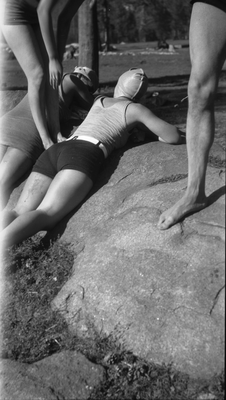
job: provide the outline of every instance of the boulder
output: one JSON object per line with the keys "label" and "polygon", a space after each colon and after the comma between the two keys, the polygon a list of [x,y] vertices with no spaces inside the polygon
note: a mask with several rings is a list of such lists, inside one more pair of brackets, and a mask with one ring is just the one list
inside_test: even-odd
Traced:
{"label": "boulder", "polygon": [[75,261],[73,275],[54,300],[53,306],[62,312],[71,328],[80,336],[88,333],[90,321],[103,333],[113,335],[135,354],[148,360],[158,363],[171,363],[178,369],[192,376],[207,379],[221,371],[224,363],[224,331],[223,324],[224,318],[223,293],[224,279],[224,172],[218,169],[208,166],[207,175],[207,191],[210,201],[209,207],[187,218],[167,231],[159,231],[157,227],[158,218],[162,211],[169,207],[181,197],[187,185],[187,169],[186,146],[171,146],[157,142],[143,144],[112,155],[107,168],[102,173],[94,191],[70,219],[59,224],[58,228],[49,235],[53,237],[60,232],[62,239],[74,244],[74,248],[78,255]]}
{"label": "boulder", "polygon": [[[62,240],[71,243],[77,256],[74,263],[73,274],[53,301],[52,307],[60,311],[68,323],[72,331],[81,336],[89,336],[91,323],[100,333],[114,335],[125,347],[141,357],[157,363],[171,363],[179,370],[197,378],[209,379],[222,371],[224,363],[224,275],[225,253],[224,245],[225,233],[225,170],[224,137],[225,116],[223,106],[219,105],[216,110],[216,138],[211,150],[206,179],[206,190],[209,200],[209,206],[203,210],[187,217],[167,231],[158,231],[157,224],[160,214],[172,205],[183,195],[187,185],[187,158],[186,145],[174,146],[159,142],[143,142],[128,144],[125,148],[114,152],[107,160],[93,189],[85,201],[50,232],[43,234],[45,240],[60,238]],[[172,108],[170,112],[171,119],[177,124],[183,114]],[[19,186],[10,198],[10,206],[14,205],[23,186]]]}
{"label": "boulder", "polygon": [[88,399],[94,387],[100,383],[104,377],[104,371],[103,367],[95,365],[89,361],[81,354],[74,351],[64,351],[48,357],[31,365],[9,360],[3,360],[0,364],[1,394],[5,400],[47,400],[54,400],[75,399],[84,400]]}

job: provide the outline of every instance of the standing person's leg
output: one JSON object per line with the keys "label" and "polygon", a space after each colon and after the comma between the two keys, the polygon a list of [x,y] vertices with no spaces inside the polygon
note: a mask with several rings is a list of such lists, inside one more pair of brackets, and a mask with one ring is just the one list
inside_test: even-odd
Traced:
{"label": "standing person's leg", "polygon": [[[53,228],[58,222],[78,205],[86,196],[93,186],[93,181],[82,172],[73,170],[61,170],[55,177],[51,183],[40,205],[35,210],[21,213],[21,205],[19,205],[14,209],[18,216],[2,231],[1,238],[1,245],[5,248],[18,243],[35,234],[42,230],[48,230]],[[41,174],[33,173],[31,174],[40,175],[41,182],[48,186],[47,177]],[[32,187],[26,190],[28,195]],[[32,203],[35,204],[35,196]],[[26,196],[24,196],[24,201],[26,202]],[[35,190],[37,191],[37,184]],[[29,203],[29,198],[27,200]]]}
{"label": "standing person's leg", "polygon": [[190,47],[192,67],[188,90],[189,100],[189,105],[187,121],[187,141],[188,163],[188,185],[185,195],[171,208],[163,213],[160,217],[158,225],[159,229],[167,229],[176,223],[188,213],[199,211],[207,205],[207,201],[205,193],[205,183],[207,164],[209,151],[214,139],[214,102],[218,84],[219,77],[226,55],[226,13],[213,6],[198,2],[194,4],[191,18],[190,31]]}
{"label": "standing person's leg", "polygon": [[19,179],[22,178],[24,174],[30,170],[33,164],[31,158],[28,158],[24,152],[18,149],[4,146],[0,146],[6,148],[6,150],[0,164],[0,208],[3,209],[7,203],[11,193],[14,188],[14,186]]}
{"label": "standing person's leg", "polygon": [[28,92],[29,102],[33,118],[38,130],[44,146],[45,150],[53,144],[49,134],[45,112],[45,85],[46,81],[45,72],[45,68],[37,40],[33,28],[29,25],[2,25],[2,32],[9,46],[15,55],[28,80]]}

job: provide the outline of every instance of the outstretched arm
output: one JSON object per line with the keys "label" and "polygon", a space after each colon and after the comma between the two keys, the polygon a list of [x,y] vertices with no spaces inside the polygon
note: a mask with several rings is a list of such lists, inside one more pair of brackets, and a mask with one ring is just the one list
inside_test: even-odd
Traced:
{"label": "outstretched arm", "polygon": [[58,18],[57,27],[57,40],[58,52],[60,60],[62,61],[66,43],[70,27],[71,21],[74,16],[83,2],[85,0],[68,0],[65,5]]}
{"label": "outstretched arm", "polygon": [[169,144],[180,144],[185,143],[185,138],[180,130],[176,127],[163,120],[156,116],[153,112],[143,105],[134,103],[129,106],[127,110],[127,124],[131,123],[132,125],[136,126],[141,124],[142,128],[146,131],[159,137],[159,140]]}

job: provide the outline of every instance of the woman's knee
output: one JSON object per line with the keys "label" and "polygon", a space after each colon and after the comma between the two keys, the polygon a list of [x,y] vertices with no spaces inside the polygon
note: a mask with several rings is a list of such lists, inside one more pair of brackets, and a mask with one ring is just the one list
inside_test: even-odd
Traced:
{"label": "woman's knee", "polygon": [[37,210],[39,214],[39,219],[40,217],[43,221],[43,230],[50,230],[54,228],[60,220],[61,219],[58,214],[59,213],[54,212],[53,209],[46,207],[48,208],[38,208]]}
{"label": "woman's knee", "polygon": [[2,193],[3,194],[10,190],[12,188],[14,181],[13,182],[13,177],[9,176],[5,173],[5,174],[0,172],[0,189]]}
{"label": "woman's knee", "polygon": [[197,110],[203,110],[212,107],[214,103],[215,98],[216,88],[214,82],[210,80],[212,79],[207,80],[203,80],[201,76],[200,78],[195,75],[191,75],[188,86],[188,88],[189,106]]}
{"label": "woman's knee", "polygon": [[63,85],[66,84],[70,84],[71,82],[71,75],[70,74],[66,74],[63,78],[63,82],[62,80]]}
{"label": "woman's knee", "polygon": [[40,88],[41,86],[45,84],[46,78],[44,69],[41,65],[37,65],[36,67],[30,70],[27,76],[28,81],[28,85],[36,88]]}

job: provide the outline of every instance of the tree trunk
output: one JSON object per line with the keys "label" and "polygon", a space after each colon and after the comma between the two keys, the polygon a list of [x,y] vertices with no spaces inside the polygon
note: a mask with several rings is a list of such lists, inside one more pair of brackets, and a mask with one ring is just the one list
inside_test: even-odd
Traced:
{"label": "tree trunk", "polygon": [[97,0],[85,0],[79,9],[79,18],[78,22],[79,28],[79,66],[86,66],[94,70],[99,77],[99,64],[98,41],[98,34],[97,11]]}
{"label": "tree trunk", "polygon": [[104,0],[104,6],[103,4],[104,10],[104,16],[105,34],[105,39],[104,37],[105,43],[105,51],[109,51],[110,50],[110,46],[109,29],[109,9],[108,0]]}

